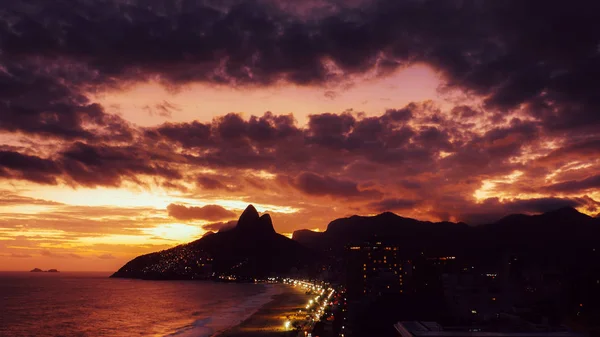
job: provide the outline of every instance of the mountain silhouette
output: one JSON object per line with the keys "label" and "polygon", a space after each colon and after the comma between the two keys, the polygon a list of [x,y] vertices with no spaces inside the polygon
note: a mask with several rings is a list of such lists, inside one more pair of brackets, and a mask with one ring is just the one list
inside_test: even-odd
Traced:
{"label": "mountain silhouette", "polygon": [[315,232],[308,230],[295,231],[292,238],[306,246],[320,251],[329,251],[333,254],[341,254],[347,245],[380,242],[399,246],[401,253],[410,256],[418,255],[422,252],[431,256],[441,256],[446,255],[461,256],[465,259],[475,259],[490,260],[499,259],[508,254],[528,254],[543,257],[554,257],[562,259],[572,258],[577,251],[595,248],[597,239],[600,235],[600,219],[587,216],[572,208],[562,208],[557,210],[537,215],[512,214],[487,225],[472,226],[462,223],[421,221],[414,219],[401,217],[393,213],[387,212],[374,216],[352,216],[331,221],[324,232]]}
{"label": "mountain silhouette", "polygon": [[411,254],[420,253],[424,248],[431,251],[438,250],[444,251],[445,242],[450,238],[461,240],[467,237],[470,232],[470,227],[463,223],[421,221],[409,218],[402,217],[390,212],[386,212],[375,216],[359,216],[355,215],[350,217],[337,219],[328,224],[326,231],[322,232],[315,232],[307,230],[295,231],[293,235],[293,239],[313,249],[321,250],[342,251],[346,245],[368,242],[382,242],[401,246],[404,253]]}
{"label": "mountain silhouette", "polygon": [[118,277],[153,279],[190,279],[205,278],[212,275],[229,274],[251,278],[286,274],[293,268],[301,269],[311,264],[316,258],[316,253],[297,242],[275,232],[271,218],[268,214],[259,215],[254,206],[249,205],[241,215],[235,227],[215,233],[205,235],[196,241],[159,252],[143,255],[133,259],[111,276]]}
{"label": "mountain silhouette", "polygon": [[399,253],[408,257],[423,254],[427,256],[456,256],[466,261],[495,263],[509,254],[523,254],[536,259],[551,260],[566,264],[576,260],[582,262],[577,253],[597,248],[597,239],[600,235],[600,219],[587,216],[572,208],[564,208],[536,215],[513,214],[486,225],[473,226],[463,223],[421,221],[386,212],[375,216],[354,216],[332,220],[323,233],[303,229],[294,232],[292,240],[275,232],[271,218],[267,213],[262,215],[250,204],[241,215],[235,227],[214,233],[208,233],[198,240],[166,250],[137,257],[118,270],[112,277],[122,277],[152,279],[189,279],[206,278],[211,275],[228,274],[251,278],[287,274],[290,270],[311,267],[325,254],[341,257],[347,245],[356,244],[382,242],[400,247]]}

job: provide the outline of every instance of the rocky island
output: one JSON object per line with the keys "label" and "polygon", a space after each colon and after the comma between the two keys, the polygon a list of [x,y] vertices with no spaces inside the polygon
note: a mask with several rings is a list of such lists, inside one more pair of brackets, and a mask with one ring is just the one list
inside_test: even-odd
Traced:
{"label": "rocky island", "polygon": [[43,270],[38,268],[35,268],[30,271],[31,272],[48,272],[55,273],[60,272],[56,269],[50,269],[46,271]]}

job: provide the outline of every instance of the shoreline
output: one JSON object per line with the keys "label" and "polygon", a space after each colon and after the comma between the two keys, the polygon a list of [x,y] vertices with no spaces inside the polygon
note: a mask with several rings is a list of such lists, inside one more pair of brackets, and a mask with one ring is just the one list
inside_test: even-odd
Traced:
{"label": "shoreline", "polygon": [[[237,303],[234,309],[219,313],[213,313],[178,328],[169,334],[164,337],[209,337],[218,336],[223,332],[227,331],[239,325],[251,317],[264,306],[273,301],[273,298],[286,291],[286,289],[276,284],[256,284],[262,286],[264,291],[249,297],[244,301]],[[215,281],[206,281],[210,283]]]}
{"label": "shoreline", "polygon": [[310,296],[305,294],[304,290],[292,286],[282,285],[282,290],[280,293],[273,295],[271,300],[262,306],[249,317],[237,325],[223,331],[214,333],[211,337],[257,337],[294,336],[294,330],[284,329],[284,323],[289,315],[290,317],[299,310],[304,308]]}

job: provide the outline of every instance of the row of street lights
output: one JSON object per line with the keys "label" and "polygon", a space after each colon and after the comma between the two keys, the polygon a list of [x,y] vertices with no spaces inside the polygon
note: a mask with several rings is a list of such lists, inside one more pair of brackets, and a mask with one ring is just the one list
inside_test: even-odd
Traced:
{"label": "row of street lights", "polygon": [[[314,314],[315,315],[310,317],[310,326],[308,330],[312,330],[314,323],[318,322],[325,312],[328,304],[330,304],[330,300],[334,293],[334,289],[332,288],[325,289],[322,285],[314,284],[301,280],[285,279],[284,278],[283,283],[301,287],[306,290],[316,292],[318,295],[310,299],[305,307],[309,315],[310,315],[311,307]],[[284,323],[285,330],[288,330],[291,326],[291,322],[287,319]],[[311,335],[305,328],[305,336]],[[298,313],[301,314],[302,310],[299,310]]]}

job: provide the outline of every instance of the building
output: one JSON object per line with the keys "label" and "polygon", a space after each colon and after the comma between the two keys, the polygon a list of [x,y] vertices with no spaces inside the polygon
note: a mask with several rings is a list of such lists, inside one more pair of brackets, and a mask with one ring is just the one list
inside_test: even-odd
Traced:
{"label": "building", "polygon": [[467,327],[469,328],[453,327],[445,328],[435,322],[408,321],[410,322],[399,322],[393,325],[399,336],[404,337],[583,337],[583,335],[578,333],[573,332],[567,329],[550,329],[546,326],[533,326],[526,329],[511,329],[510,326],[504,326],[499,330],[493,330],[482,327]]}
{"label": "building", "polygon": [[444,296],[449,310],[455,318],[465,321],[474,321],[489,320],[496,317],[497,313],[509,311],[512,306],[512,296],[503,289],[501,280],[498,279],[497,273],[491,272],[483,272],[469,269],[469,270],[456,273],[442,275],[442,280]]}
{"label": "building", "polygon": [[405,291],[406,287],[406,283],[411,273],[412,269],[410,261],[399,259],[399,247],[382,244],[380,241],[375,243],[367,243],[359,245],[353,245],[346,247],[346,283],[348,296],[355,298],[363,296],[378,296],[388,293],[401,293]]}

